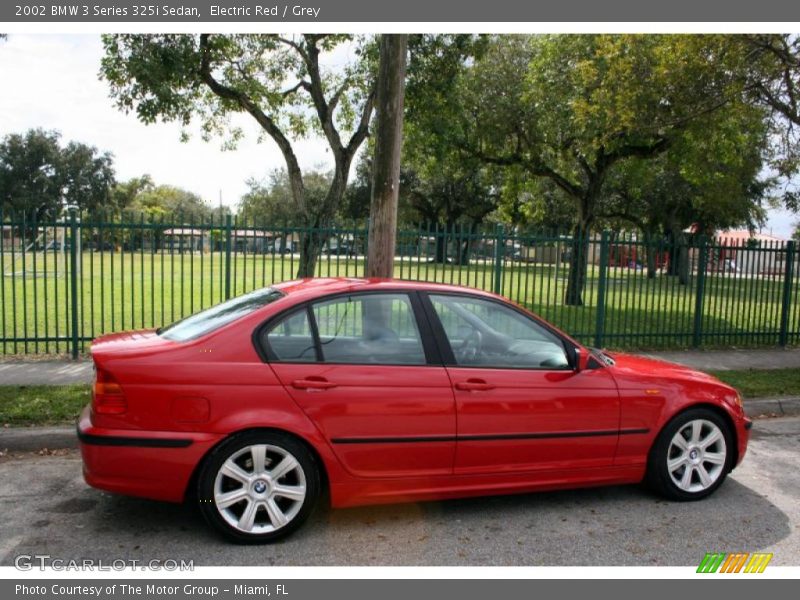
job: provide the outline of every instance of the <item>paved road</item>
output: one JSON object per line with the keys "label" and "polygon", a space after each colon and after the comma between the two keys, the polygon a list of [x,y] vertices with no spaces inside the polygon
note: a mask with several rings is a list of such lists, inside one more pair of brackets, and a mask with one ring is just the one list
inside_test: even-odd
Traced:
{"label": "paved road", "polygon": [[757,420],[750,450],[744,463],[712,498],[697,503],[677,504],[661,500],[636,486],[416,504],[318,511],[306,527],[284,542],[269,546],[245,547],[227,544],[212,534],[192,508],[110,495],[88,488],[81,478],[79,457],[73,449],[54,456],[23,454],[0,457],[0,565],[12,564],[14,555],[42,553],[64,559],[193,559],[196,565],[697,565],[706,551],[774,551],[773,564],[800,564],[800,469],[800,417]]}

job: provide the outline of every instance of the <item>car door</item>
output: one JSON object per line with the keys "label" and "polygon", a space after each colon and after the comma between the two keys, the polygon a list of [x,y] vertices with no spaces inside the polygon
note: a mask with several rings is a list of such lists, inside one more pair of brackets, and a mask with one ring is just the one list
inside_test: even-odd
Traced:
{"label": "car door", "polygon": [[620,400],[614,380],[604,368],[575,371],[569,364],[563,340],[548,328],[512,306],[492,299],[466,295],[430,293],[423,298],[452,383],[456,400],[457,425],[456,474],[529,471],[607,466],[612,465],[619,434]]}
{"label": "car door", "polygon": [[455,403],[449,378],[439,358],[417,295],[403,292],[380,292],[340,295],[310,303],[281,318],[262,332],[263,343],[271,366],[292,397],[320,429],[345,467],[354,475],[362,477],[394,477],[443,475],[452,473],[455,450]]}

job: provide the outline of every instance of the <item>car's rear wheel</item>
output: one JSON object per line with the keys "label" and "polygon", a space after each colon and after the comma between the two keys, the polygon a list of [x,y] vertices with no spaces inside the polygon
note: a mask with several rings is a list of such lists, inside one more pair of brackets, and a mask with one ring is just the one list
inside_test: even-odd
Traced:
{"label": "car's rear wheel", "polygon": [[208,522],[230,539],[242,543],[263,543],[277,540],[298,528],[310,515],[320,496],[320,474],[314,457],[302,442],[283,432],[247,432],[233,437],[216,448],[205,461],[198,479],[198,498],[201,511]]}
{"label": "car's rear wheel", "polygon": [[731,469],[734,456],[734,441],[730,426],[723,418],[713,411],[701,407],[683,412],[671,420],[660,433],[652,449],[648,463],[648,481],[654,489],[670,499],[685,501],[698,500],[706,497],[718,489]]}

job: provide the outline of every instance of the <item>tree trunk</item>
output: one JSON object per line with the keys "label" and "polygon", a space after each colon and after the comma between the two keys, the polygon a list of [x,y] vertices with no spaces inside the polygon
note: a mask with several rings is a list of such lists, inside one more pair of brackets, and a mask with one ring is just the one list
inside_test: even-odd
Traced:
{"label": "tree trunk", "polygon": [[350,160],[337,163],[332,181],[321,206],[309,207],[313,212],[305,216],[304,229],[301,233],[300,248],[300,257],[296,277],[301,278],[314,277],[317,262],[325,242],[329,236],[331,223],[334,217],[336,209],[340,204],[346,189],[347,176],[350,166]]}
{"label": "tree trunk", "polygon": [[375,137],[375,147],[368,241],[368,252],[366,273],[368,277],[392,278],[393,273],[397,223],[397,211],[403,127],[404,89],[406,71],[407,35],[383,34],[380,43],[380,60],[376,96],[377,111]]}
{"label": "tree trunk", "polygon": [[438,228],[434,229],[435,241],[435,252],[434,261],[435,263],[444,264],[447,259],[447,243],[448,239],[447,232],[448,227],[446,226],[440,229]]}
{"label": "tree trunk", "polygon": [[587,268],[589,244],[589,229],[590,223],[582,220],[576,226],[573,231],[573,236],[570,245],[571,250],[570,255],[568,279],[565,297],[565,304],[573,306],[583,306],[582,294],[584,290],[586,281]]}
{"label": "tree trunk", "polygon": [[471,223],[468,227],[466,236],[462,236],[459,246],[459,265],[468,265],[469,263],[473,241],[473,235],[477,229],[477,223]]}
{"label": "tree trunk", "polygon": [[657,249],[653,237],[653,232],[647,229],[643,230],[646,258],[647,279],[654,279],[656,275],[657,265]]}
{"label": "tree trunk", "polygon": [[300,246],[300,256],[298,264],[297,279],[314,277],[316,265],[318,258],[325,241],[324,230],[320,228],[318,222],[315,227],[310,227],[301,233]]}
{"label": "tree trunk", "polygon": [[677,270],[678,280],[681,285],[688,285],[689,281],[689,273],[690,269],[689,260],[689,250],[688,245],[685,239],[681,239],[679,244],[678,253],[678,263]]}

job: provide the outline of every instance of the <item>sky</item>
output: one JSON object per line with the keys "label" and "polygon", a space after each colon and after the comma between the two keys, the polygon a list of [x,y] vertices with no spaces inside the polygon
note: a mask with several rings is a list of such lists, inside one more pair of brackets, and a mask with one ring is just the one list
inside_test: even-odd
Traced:
{"label": "sky", "polygon": [[[263,179],[273,170],[284,166],[283,158],[272,140],[257,143],[259,128],[249,115],[237,115],[233,122],[247,133],[235,150],[222,151],[221,140],[203,141],[195,130],[188,142],[181,142],[181,129],[177,124],[163,123],[144,125],[132,114],[126,114],[117,109],[110,98],[107,84],[99,79],[98,74],[103,51],[99,35],[32,35],[12,34],[0,47],[0,136],[37,127],[61,132],[63,141],[74,140],[89,144],[114,155],[117,178],[121,181],[148,173],[156,183],[177,186],[194,192],[210,204],[224,203],[234,208],[247,189],[246,182],[249,178]],[[313,138],[297,142],[295,148],[302,168],[330,168],[332,161],[325,140]],[[790,237],[798,216],[783,210],[770,210],[768,222],[761,231],[782,237]],[[331,58],[334,65],[338,57]]]}
{"label": "sky", "polygon": [[[181,127],[173,123],[142,124],[134,114],[126,114],[117,109],[110,98],[108,84],[97,77],[103,52],[99,35],[27,35],[11,34],[6,42],[0,42],[0,136],[37,127],[61,132],[63,141],[76,140],[113,153],[118,180],[122,181],[149,173],[156,183],[174,185],[196,193],[209,203],[218,204],[221,191],[223,204],[234,206],[247,189],[246,180],[252,177],[260,179],[276,168],[284,167],[282,155],[270,139],[258,144],[259,127],[248,115],[237,115],[233,122],[243,128],[247,135],[234,151],[222,151],[221,140],[203,141],[195,129],[189,143],[180,141]],[[329,167],[332,163],[324,140],[310,139],[301,141],[294,146],[302,168]]]}

